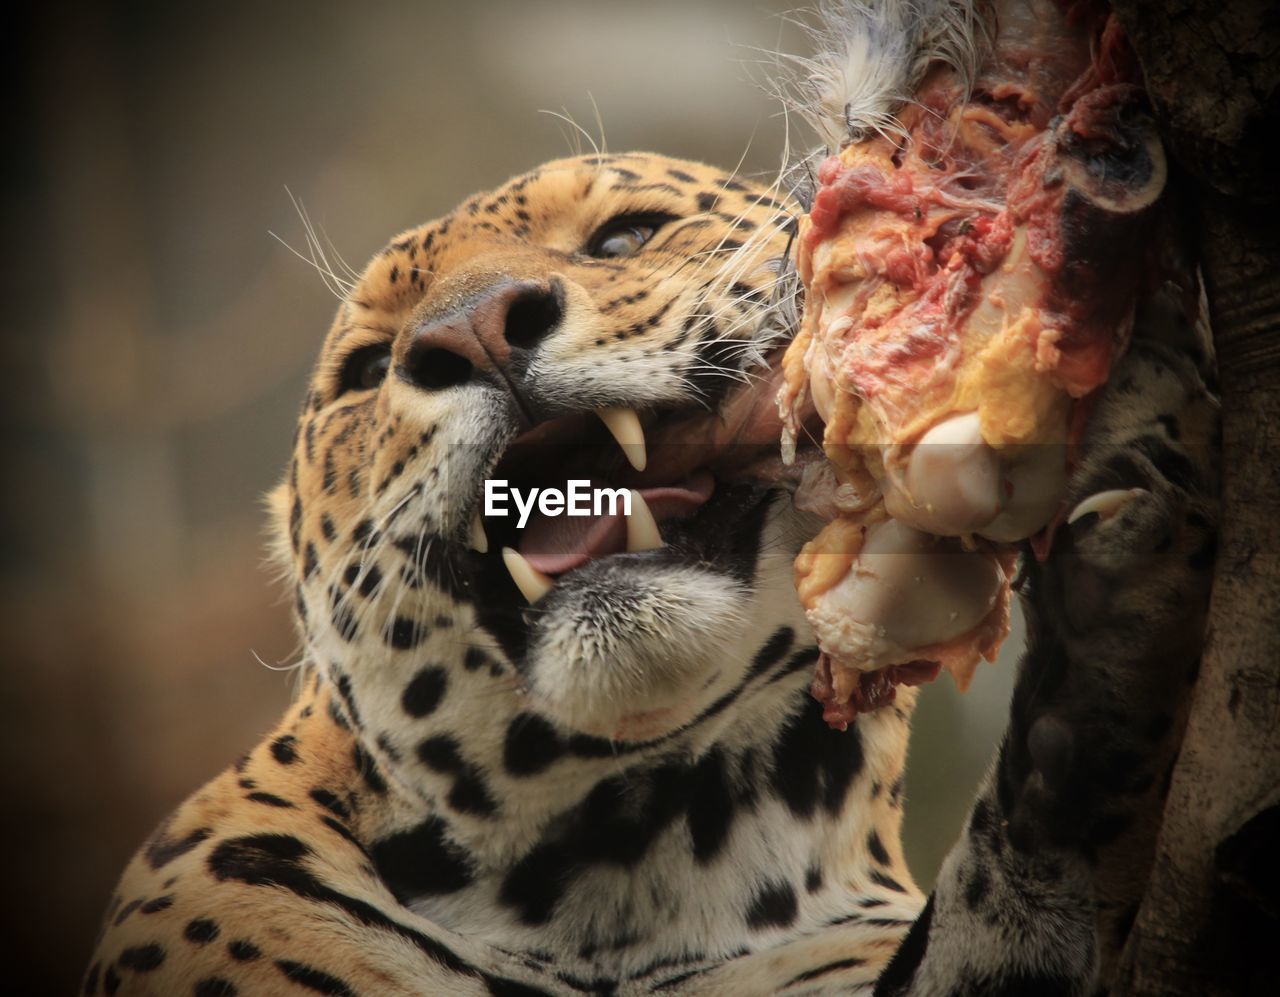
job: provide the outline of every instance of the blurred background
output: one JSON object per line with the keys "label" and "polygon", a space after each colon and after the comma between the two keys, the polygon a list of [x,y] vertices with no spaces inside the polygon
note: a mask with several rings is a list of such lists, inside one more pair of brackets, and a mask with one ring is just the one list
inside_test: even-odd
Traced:
{"label": "blurred background", "polygon": [[[787,132],[779,106],[755,81],[772,73],[771,50],[805,52],[806,38],[781,16],[795,4],[730,0],[342,4],[329,0],[293,5],[228,0],[217,5],[95,4],[29,5],[5,34],[6,72],[13,73],[6,159],[4,372],[3,601],[3,848],[11,916],[8,979],[29,978],[17,993],[69,993],[76,984],[113,883],[133,849],[167,811],[265,732],[289,699],[294,641],[282,592],[263,568],[263,496],[283,465],[308,369],[336,304],[319,275],[287,247],[306,252],[297,198],[332,249],[357,269],[397,231],[444,213],[466,196],[546,160],[590,147],[563,114],[613,150],[648,149],[773,177]],[[947,679],[924,691],[907,783],[907,848],[922,887],[930,883],[1001,730],[1018,634],[997,667],[984,667],[963,701]]]}

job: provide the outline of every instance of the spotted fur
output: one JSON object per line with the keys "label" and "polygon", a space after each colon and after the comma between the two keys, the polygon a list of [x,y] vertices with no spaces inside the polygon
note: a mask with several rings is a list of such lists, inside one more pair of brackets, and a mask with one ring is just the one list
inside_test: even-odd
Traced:
{"label": "spotted fur", "polygon": [[[814,526],[793,509],[784,488],[730,474],[693,521],[663,525],[664,549],[605,557],[562,577],[549,595],[527,608],[498,559],[467,546],[481,480],[498,469],[511,442],[536,425],[569,427],[603,475],[627,473],[578,416],[609,405],[638,408],[656,434],[675,423],[711,432],[746,394],[769,399],[768,366],[796,324],[785,261],[797,206],[778,193],[697,164],[633,154],[553,162],[392,241],[347,292],[311,383],[286,480],[274,495],[279,555],[293,586],[305,651],[299,696],[274,732],[165,820],[126,869],[83,983],[85,994],[535,994],[1092,993],[1104,983],[1134,914],[1195,668],[1213,533],[1213,402],[1204,387],[1179,310],[1151,307],[1094,415],[1070,499],[1117,487],[1141,489],[1112,519],[1083,518],[1061,533],[1047,563],[1028,562],[1022,584],[1032,631],[1000,753],[929,899],[916,890],[900,850],[902,775],[914,690],[840,734],[825,728],[806,689],[816,653],[790,585],[790,560]],[[924,64],[943,57],[964,70],[982,46],[970,5],[936,1],[843,6],[832,15],[841,54],[819,59],[817,103],[835,141],[854,130],[881,127]]]}
{"label": "spotted fur", "polygon": [[[795,211],[780,194],[698,164],[630,154],[552,162],[392,240],[342,302],[307,395],[286,480],[274,495],[280,555],[294,586],[305,655],[298,698],[273,733],[169,816],[127,867],[84,981],[85,994],[264,994],[805,993],[870,991],[890,993],[1087,992],[1124,932],[1180,724],[1184,690],[1193,667],[1212,530],[1211,401],[1186,357],[1160,344],[1134,348],[1099,408],[1073,496],[1123,484],[1147,490],[1112,520],[1075,523],[1047,564],[1028,568],[1032,635],[1002,752],[927,906],[905,866],[899,837],[904,759],[914,690],[840,734],[827,729],[806,692],[816,653],[790,584],[790,560],[813,528],[777,485],[727,480],[695,519],[666,529],[667,548],[603,558],[565,576],[549,596],[528,609],[496,558],[465,543],[481,485],[513,439],[533,426],[607,405],[636,406],[657,425],[723,409],[758,385],[792,324],[778,287]],[[601,228],[620,218],[653,231],[630,255],[600,257]],[[456,333],[496,306],[505,343],[471,354]]]}

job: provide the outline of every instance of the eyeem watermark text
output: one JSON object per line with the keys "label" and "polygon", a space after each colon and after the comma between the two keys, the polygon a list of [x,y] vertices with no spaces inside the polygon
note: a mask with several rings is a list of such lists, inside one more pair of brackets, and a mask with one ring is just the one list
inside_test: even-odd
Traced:
{"label": "eyeem watermark text", "polygon": [[513,503],[518,516],[517,527],[524,528],[535,506],[543,516],[554,517],[562,515],[578,517],[609,515],[631,516],[631,490],[623,488],[593,488],[590,479],[569,479],[565,490],[554,488],[532,488],[525,490],[509,487],[507,479],[491,479],[484,482],[484,517],[506,517],[510,514],[509,501]]}

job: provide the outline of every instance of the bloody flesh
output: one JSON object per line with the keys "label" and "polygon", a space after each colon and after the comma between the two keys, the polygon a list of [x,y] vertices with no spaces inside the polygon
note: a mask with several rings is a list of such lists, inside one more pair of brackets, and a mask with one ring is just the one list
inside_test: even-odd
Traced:
{"label": "bloody flesh", "polygon": [[[970,90],[946,64],[931,68],[898,116],[899,129],[847,145],[820,165],[814,201],[797,240],[797,267],[806,292],[803,325],[783,360],[784,450],[792,448],[804,418],[815,409],[824,422],[823,446],[839,480],[881,499],[840,515],[797,558],[797,586],[824,651],[813,691],[835,725],[891,700],[893,685],[933,675],[941,663],[964,688],[980,658],[992,659],[1007,630],[1012,542],[1038,536],[1056,519],[1070,446],[1077,440],[1089,395],[1103,383],[1129,332],[1138,290],[1151,274],[1151,256],[1145,251],[1164,181],[1164,162],[1118,26],[1104,16],[1041,0],[1000,3],[998,35]],[[890,519],[956,539],[955,555],[986,558],[999,567],[998,590],[981,593],[986,614],[979,624],[919,647],[871,640],[880,621],[871,618],[861,630],[838,622],[843,600],[868,601],[849,581],[862,567],[857,548],[867,530]],[[948,420],[970,432],[999,479],[997,500],[988,512],[957,517],[922,497],[923,438],[957,438]],[[863,530],[850,550],[851,525]],[[1049,482],[1036,493],[1036,475]]]}

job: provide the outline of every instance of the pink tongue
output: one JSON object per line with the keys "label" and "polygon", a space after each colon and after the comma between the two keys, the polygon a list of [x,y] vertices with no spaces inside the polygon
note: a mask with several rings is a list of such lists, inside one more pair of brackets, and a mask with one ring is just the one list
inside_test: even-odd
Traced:
{"label": "pink tongue", "polygon": [[[626,547],[626,524],[620,511],[614,515],[572,517],[565,515],[549,517],[534,509],[518,543],[519,552],[538,570],[553,575],[564,573],[586,563],[589,559],[623,551]],[[714,487],[713,475],[704,470],[698,470],[677,485],[639,489],[656,521],[690,517],[710,496]]]}

